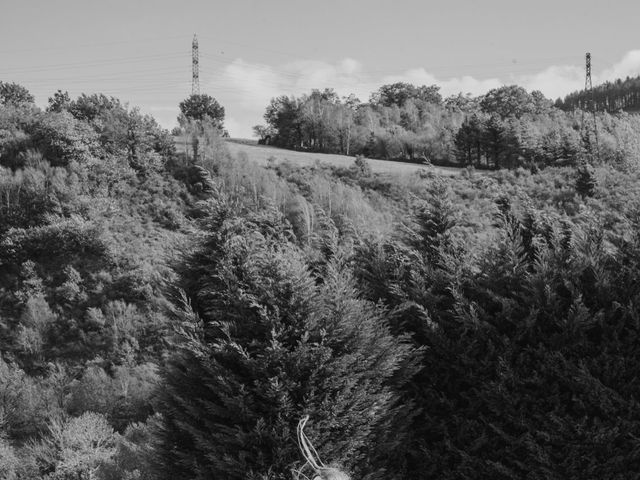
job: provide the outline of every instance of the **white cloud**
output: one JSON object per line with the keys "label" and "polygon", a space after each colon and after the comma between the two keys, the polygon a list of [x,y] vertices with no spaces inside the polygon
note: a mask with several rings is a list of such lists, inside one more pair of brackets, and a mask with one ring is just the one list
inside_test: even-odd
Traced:
{"label": "white cloud", "polygon": [[585,76],[584,67],[572,66],[552,66],[540,72],[532,75],[524,75],[513,78],[512,83],[518,84],[529,90],[539,90],[549,98],[554,99],[561,97],[573,91],[584,88],[584,80]]}
{"label": "white cloud", "polygon": [[[367,72],[361,63],[351,58],[346,58],[336,63],[305,60],[287,63],[277,67],[247,62],[239,58],[223,69],[221,73],[207,84],[206,90],[225,106],[227,115],[227,128],[233,137],[251,137],[253,125],[262,124],[264,111],[271,98],[282,95],[299,95],[310,92],[314,88],[333,88],[341,95],[355,94],[365,102],[371,93],[383,84],[402,81],[420,85],[438,84],[444,97],[462,92],[479,95],[502,85],[517,84],[529,90],[539,90],[552,100],[584,87],[584,67],[580,65],[555,65],[533,74],[508,75],[481,79],[470,76],[439,78],[423,68],[410,69],[394,75],[375,75]],[[634,50],[627,53],[620,61],[609,68],[593,74],[594,85],[609,80],[638,75],[640,71],[640,50]]]}
{"label": "white cloud", "polygon": [[177,109],[176,108],[172,106],[153,106],[153,105],[148,108],[152,112],[173,112]]}
{"label": "white cloud", "polygon": [[336,64],[307,60],[288,63],[275,68],[267,65],[249,63],[241,59],[237,59],[225,68],[220,75],[210,81],[206,89],[225,107],[227,116],[231,115],[235,118],[234,127],[226,120],[227,128],[232,136],[251,137],[253,125],[264,123],[262,116],[271,98],[283,95],[293,95],[298,96],[315,89],[334,88],[341,96],[354,93],[365,101],[373,89],[380,85],[368,84],[362,72],[362,65],[355,60],[347,58]]}
{"label": "white cloud", "polygon": [[148,113],[152,115],[159,125],[166,129],[170,130],[177,125],[177,118],[179,111],[179,109],[177,105],[173,106],[164,106],[160,107],[156,106],[151,106],[147,109],[143,109],[143,113]]}
{"label": "white cloud", "polygon": [[225,120],[224,125],[226,130],[230,132],[235,132],[242,131],[243,129],[243,125],[232,117],[226,117]]}
{"label": "white cloud", "polygon": [[456,77],[448,79],[439,79],[432,74],[428,72],[423,68],[406,70],[404,73],[398,75],[384,76],[377,84],[377,86],[398,82],[405,82],[417,85],[430,85],[435,84],[441,87],[441,93],[444,97],[457,94],[461,92],[465,94],[479,95],[485,93],[490,89],[499,87],[504,83],[495,78],[485,79],[476,79],[470,76]]}
{"label": "white cloud", "polygon": [[594,75],[594,80],[597,80],[597,83],[614,80],[618,78],[624,79],[628,76],[637,76],[640,72],[640,50],[633,50],[626,53],[620,62],[616,63],[610,68],[605,70],[599,75]]}

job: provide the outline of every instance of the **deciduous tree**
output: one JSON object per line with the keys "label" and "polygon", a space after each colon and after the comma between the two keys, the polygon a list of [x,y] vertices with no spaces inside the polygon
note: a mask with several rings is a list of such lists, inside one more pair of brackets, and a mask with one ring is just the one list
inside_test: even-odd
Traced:
{"label": "deciduous tree", "polygon": [[187,119],[198,120],[202,120],[206,117],[208,117],[221,128],[223,128],[225,113],[224,107],[218,103],[218,101],[208,94],[193,94],[179,104],[180,111]]}
{"label": "deciduous tree", "polygon": [[26,88],[16,83],[9,83],[0,81],[0,104],[5,105],[12,105],[31,104],[35,103],[35,98]]}

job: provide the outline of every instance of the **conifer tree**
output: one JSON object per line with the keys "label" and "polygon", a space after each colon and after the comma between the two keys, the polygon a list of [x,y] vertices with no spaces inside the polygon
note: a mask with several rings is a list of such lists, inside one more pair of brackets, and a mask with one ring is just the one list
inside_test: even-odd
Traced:
{"label": "conifer tree", "polygon": [[447,186],[444,182],[436,182],[432,187],[432,191],[426,201],[420,202],[416,207],[412,225],[408,231],[407,242],[421,252],[430,262],[437,263],[444,254],[451,252],[454,246],[451,230],[456,224],[456,213],[449,197]]}
{"label": "conifer tree", "polygon": [[595,172],[592,166],[586,162],[583,162],[578,168],[577,173],[576,186],[576,190],[583,198],[588,197],[592,197],[595,193],[597,185],[597,180],[595,176]]}
{"label": "conifer tree", "polygon": [[506,200],[500,200],[497,244],[478,255],[479,261],[454,276],[428,262],[419,262],[421,245],[409,238],[411,248],[388,244],[381,249],[360,247],[356,256],[359,278],[368,293],[394,307],[394,324],[424,350],[420,372],[407,376],[400,390],[403,400],[417,406],[403,424],[394,425],[405,446],[385,459],[389,471],[403,478],[475,479],[500,478],[562,479],[567,478],[625,478],[640,467],[638,397],[640,390],[637,308],[637,285],[633,265],[637,265],[637,238],[620,239],[621,250],[616,253],[605,239],[601,220],[585,215],[579,227],[564,219],[556,219],[529,208],[522,219]]}
{"label": "conifer tree", "polygon": [[217,205],[208,223],[215,228],[183,274],[190,306],[183,307],[179,313],[183,328],[173,357],[167,367],[161,408],[165,421],[161,433],[160,458],[163,478],[289,478],[291,469],[302,465],[295,440],[296,424],[304,414],[310,417],[307,433],[324,461],[335,463],[359,476],[374,473],[372,454],[377,442],[374,430],[389,418],[393,397],[388,383],[409,354],[409,348],[387,331],[385,312],[370,302],[359,299],[347,269],[337,260],[327,266],[322,279],[312,278],[299,250],[284,241],[280,218],[273,212],[250,215],[245,219],[234,218],[224,206]]}

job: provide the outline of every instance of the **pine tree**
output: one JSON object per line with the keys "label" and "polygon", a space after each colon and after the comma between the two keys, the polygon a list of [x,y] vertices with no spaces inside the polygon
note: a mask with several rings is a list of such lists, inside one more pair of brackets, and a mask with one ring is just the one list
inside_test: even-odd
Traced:
{"label": "pine tree", "polygon": [[584,161],[578,168],[577,172],[576,187],[576,191],[580,194],[582,198],[595,196],[597,184],[597,180],[595,175],[595,171],[591,165]]}
{"label": "pine tree", "polygon": [[[626,235],[618,241],[622,250],[612,253],[600,220],[585,215],[579,228],[566,219],[556,219],[529,208],[521,219],[506,200],[501,202],[496,246],[477,255],[478,261],[452,276],[442,269],[418,260],[421,254],[405,246],[360,249],[355,263],[366,291],[392,306],[397,332],[407,331],[416,345],[424,348],[420,372],[406,376],[399,390],[404,402],[417,406],[403,424],[395,423],[395,432],[405,445],[385,459],[389,472],[399,473],[399,478],[479,479],[488,478],[527,478],[539,480],[574,478],[626,478],[640,468],[638,395],[640,391],[640,360],[637,297],[637,240]],[[422,248],[410,239],[413,249]]]}
{"label": "pine tree", "polygon": [[289,478],[291,469],[302,465],[295,440],[296,424],[303,415],[311,416],[307,431],[324,462],[334,462],[357,475],[374,473],[373,452],[378,442],[374,430],[389,419],[393,398],[388,382],[409,355],[409,348],[387,331],[385,312],[372,303],[359,299],[347,269],[337,260],[327,266],[322,279],[313,278],[299,250],[280,241],[281,231],[271,229],[274,212],[241,218],[225,217],[224,208],[213,214],[208,224],[217,226],[183,274],[189,305],[179,309],[182,331],[166,371],[161,410],[165,418],[159,451],[163,478]]}
{"label": "pine tree", "polygon": [[416,205],[412,223],[408,230],[406,241],[418,250],[432,263],[438,263],[442,257],[442,255],[453,251],[455,246],[451,230],[456,224],[456,212],[449,197],[449,192],[446,183],[438,181],[432,185],[432,189],[426,201],[421,201]]}

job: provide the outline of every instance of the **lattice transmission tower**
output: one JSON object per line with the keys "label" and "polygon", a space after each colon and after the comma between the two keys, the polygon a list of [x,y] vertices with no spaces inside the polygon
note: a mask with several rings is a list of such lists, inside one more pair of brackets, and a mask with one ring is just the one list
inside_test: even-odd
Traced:
{"label": "lattice transmission tower", "polygon": [[583,141],[587,150],[591,154],[595,154],[596,158],[599,157],[598,135],[595,100],[592,86],[591,71],[591,54],[587,51],[585,59],[585,88],[584,88],[586,100],[585,104],[583,105],[581,126]]}
{"label": "lattice transmission tower", "polygon": [[192,95],[200,95],[199,77],[199,62],[198,43],[197,36],[195,33],[192,44]]}

